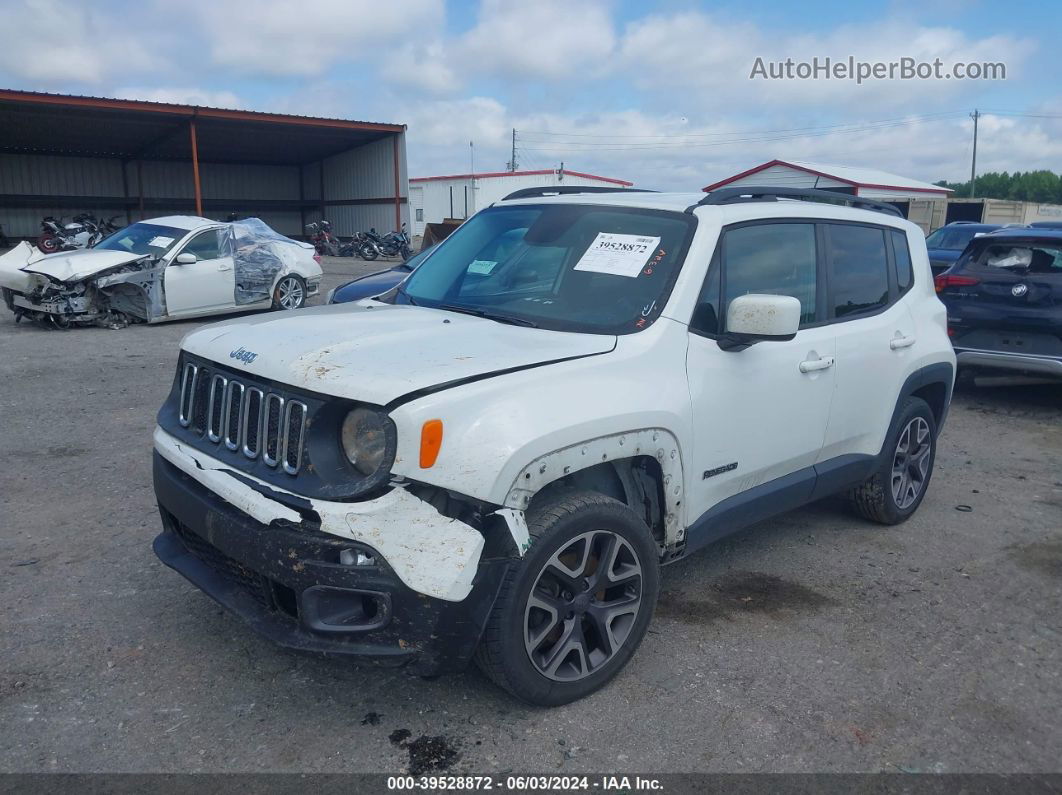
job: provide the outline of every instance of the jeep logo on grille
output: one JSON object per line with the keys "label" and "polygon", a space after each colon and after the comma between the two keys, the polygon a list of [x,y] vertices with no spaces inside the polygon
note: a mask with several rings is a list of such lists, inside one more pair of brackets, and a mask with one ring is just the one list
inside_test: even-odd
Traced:
{"label": "jeep logo on grille", "polygon": [[241,347],[229,353],[231,358],[244,362],[246,364],[250,364],[257,358],[258,354],[244,349]]}

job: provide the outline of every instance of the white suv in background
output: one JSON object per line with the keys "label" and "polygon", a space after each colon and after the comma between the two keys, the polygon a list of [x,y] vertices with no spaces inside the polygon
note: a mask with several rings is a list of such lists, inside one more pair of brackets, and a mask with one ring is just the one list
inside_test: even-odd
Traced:
{"label": "white suv in background", "polygon": [[425,676],[460,669],[474,658],[491,679],[528,703],[555,705],[581,698],[605,684],[630,658],[643,638],[658,596],[660,567],[753,523],[831,494],[848,492],[859,515],[887,525],[904,521],[920,506],[932,474],[936,440],[948,410],[956,365],[921,232],[887,205],[827,192],[744,187],[693,195],[581,188],[521,190],[469,219],[400,285],[370,300],[210,325],[185,337],[171,395],[157,417],[154,476],[164,529],[154,543],[160,559],[283,646],[373,658]]}

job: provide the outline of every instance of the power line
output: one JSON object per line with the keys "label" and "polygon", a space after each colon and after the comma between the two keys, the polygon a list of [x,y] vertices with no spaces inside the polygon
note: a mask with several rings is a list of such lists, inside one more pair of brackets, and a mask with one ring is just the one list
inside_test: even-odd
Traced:
{"label": "power line", "polygon": [[589,133],[521,130],[521,138],[526,140],[526,136],[543,136],[604,139],[628,139],[649,138],[653,139],[714,137],[740,135],[763,135],[812,131],[825,131],[852,128],[864,129],[881,125],[890,126],[894,124],[910,124],[925,120],[935,120],[940,118],[965,116],[968,111],[948,111],[935,113],[891,118],[859,123],[852,122],[827,125],[813,125],[801,127],[782,128],[771,130],[754,130],[711,133],[612,134],[606,133]]}
{"label": "power line", "polygon": [[[613,151],[637,151],[710,148],[728,145],[752,143],[764,143],[857,133],[872,132],[906,126],[917,122],[907,121],[888,124],[840,129],[823,129],[813,132],[780,135],[764,134],[706,142],[696,142],[684,141],[652,143],[648,142],[614,143],[602,143],[562,141],[533,141],[539,146],[523,148],[528,151],[546,152]],[[926,121],[944,121],[948,119],[939,118]]]}

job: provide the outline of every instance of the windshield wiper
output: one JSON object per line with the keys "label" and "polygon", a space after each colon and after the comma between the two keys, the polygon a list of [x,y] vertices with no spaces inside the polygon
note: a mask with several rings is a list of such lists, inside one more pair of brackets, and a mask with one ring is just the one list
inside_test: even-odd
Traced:
{"label": "windshield wiper", "polygon": [[538,328],[538,324],[526,319],[507,315],[493,313],[487,310],[457,305],[447,304],[441,304],[435,307],[438,309],[471,315],[491,320],[502,323],[527,327]]}
{"label": "windshield wiper", "polygon": [[415,306],[419,306],[418,302],[413,299],[405,289],[401,281],[397,286],[397,292],[405,298],[410,305]]}

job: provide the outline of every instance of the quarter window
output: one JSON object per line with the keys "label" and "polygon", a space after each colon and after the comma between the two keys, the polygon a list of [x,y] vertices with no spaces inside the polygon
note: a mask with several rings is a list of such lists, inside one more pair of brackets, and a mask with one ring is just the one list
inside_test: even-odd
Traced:
{"label": "quarter window", "polygon": [[902,293],[910,287],[913,281],[913,271],[908,242],[905,234],[898,231],[890,232],[892,238],[896,275],[898,291]]}
{"label": "quarter window", "polygon": [[834,317],[839,318],[872,311],[887,305],[889,298],[888,266],[883,229],[854,225],[828,224],[827,229],[827,250],[830,267],[830,284]]}
{"label": "quarter window", "polygon": [[796,297],[801,303],[801,325],[813,322],[816,316],[817,271],[815,226],[809,223],[778,223],[774,224],[758,224],[732,229],[724,233],[723,242],[724,275],[724,308],[736,297],[748,294],[772,294]]}

